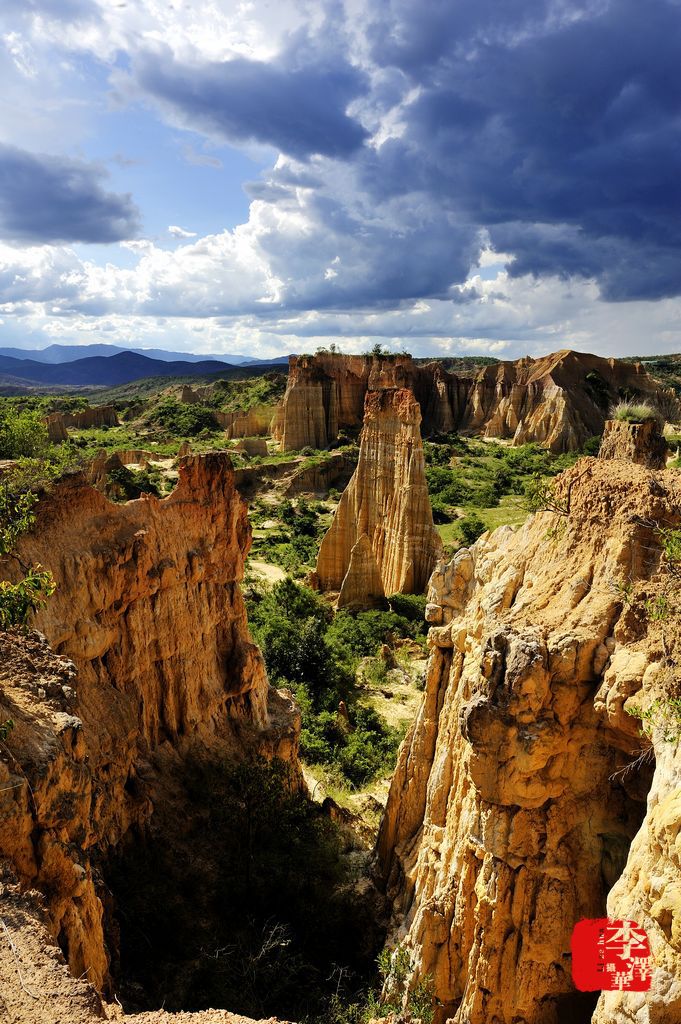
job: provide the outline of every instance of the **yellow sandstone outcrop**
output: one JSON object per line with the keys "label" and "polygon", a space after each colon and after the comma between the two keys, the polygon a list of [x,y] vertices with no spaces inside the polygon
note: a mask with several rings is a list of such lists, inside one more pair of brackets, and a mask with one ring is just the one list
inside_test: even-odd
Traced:
{"label": "yellow sandstone outcrop", "polygon": [[621,459],[639,464],[652,469],[661,469],[665,467],[668,451],[668,446],[655,419],[649,419],[641,423],[633,423],[617,420],[608,420],[605,425],[605,429],[599,452],[599,459]]}
{"label": "yellow sandstone outcrop", "polygon": [[[422,593],[442,546],[433,522],[425,476],[424,456],[419,430],[420,408],[411,391],[404,389],[384,389],[367,392],[358,466],[340,500],[332,525],[321,543],[316,569],[316,579],[321,590],[340,592],[338,604],[358,604],[363,593],[369,605],[392,593]],[[379,577],[383,593],[377,593]]]}
{"label": "yellow sandstone outcrop", "polygon": [[538,359],[527,358],[491,365],[470,376],[448,372],[438,363],[416,364],[409,355],[349,356],[328,353],[290,358],[287,389],[273,421],[272,432],[284,451],[306,447],[323,448],[335,441],[340,429],[357,427],[361,421],[363,400],[367,391],[384,387],[410,388],[420,405],[425,436],[454,430],[510,440],[517,444],[535,441],[555,451],[578,451],[588,438],[602,433],[609,409],[624,392],[663,402],[675,415],[679,413],[678,401],[670,392],[663,392],[641,365],[564,350]]}
{"label": "yellow sandstone outcrop", "polygon": [[[17,553],[25,563],[39,562],[53,573],[57,590],[34,620],[51,645],[38,634],[0,633],[0,722],[12,718],[11,756],[0,761],[0,857],[8,857],[21,881],[45,894],[49,932],[62,945],[74,975],[85,973],[97,989],[107,988],[108,964],[96,861],[133,826],[144,824],[163,795],[169,768],[193,750],[215,751],[221,759],[259,754],[288,761],[296,780],[299,717],[291,699],[269,687],[261,654],[251,639],[239,586],[251,538],[246,506],[236,491],[231,463],[224,453],[182,459],[177,489],[162,501],[150,495],[116,506],[76,475],[66,479],[38,504],[35,530],[21,539]],[[11,560],[3,566],[8,577],[20,571]]]}
{"label": "yellow sandstone outcrop", "polygon": [[578,919],[610,915],[633,919],[648,930],[655,965],[650,993],[610,993],[602,997],[594,1019],[598,1024],[665,1023],[681,1020],[681,723],[671,730],[660,709],[653,733],[654,755],[633,763],[643,745],[637,722],[625,709],[679,696],[681,639],[678,569],[662,555],[659,528],[681,527],[681,476],[674,471],[654,472],[630,463],[587,459],[558,478],[558,493],[565,499],[570,487],[570,515],[540,512],[520,528],[502,527],[436,568],[429,588],[430,655],[426,691],[415,722],[402,747],[379,837],[380,860],[394,907],[392,941],[404,945],[411,959],[410,986],[431,974],[436,997],[435,1024],[550,1024],[589,1021],[598,994],[576,993],[571,980],[570,936]]}

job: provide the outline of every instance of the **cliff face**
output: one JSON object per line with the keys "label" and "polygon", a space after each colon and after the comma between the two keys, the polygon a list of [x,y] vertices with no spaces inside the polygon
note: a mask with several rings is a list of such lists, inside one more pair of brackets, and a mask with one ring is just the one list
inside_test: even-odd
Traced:
{"label": "cliff face", "polygon": [[385,389],[367,392],[359,458],[356,470],[341,498],[332,525],[321,543],[316,570],[317,580],[322,591],[340,591],[339,605],[356,604],[363,593],[370,604],[392,593],[421,593],[442,547],[433,523],[425,476],[425,465],[419,430],[420,408],[411,391],[404,389]]}
{"label": "cliff face", "polygon": [[[555,451],[578,450],[589,437],[602,433],[608,409],[624,395],[659,397],[660,389],[640,365],[565,350],[536,360],[529,358],[488,366],[473,377],[462,377],[444,370],[440,364],[415,364],[410,356],[378,357],[323,355],[291,358],[287,390],[276,414],[272,429],[283,450],[328,446],[343,427],[355,427],[361,420],[362,401],[367,390],[388,387],[411,388],[421,407],[424,435],[457,430],[512,440],[516,444],[535,441]],[[665,393],[665,402],[678,411],[676,399]]]}
{"label": "cliff face", "polygon": [[668,451],[667,443],[659,431],[656,421],[652,419],[641,423],[630,423],[617,420],[607,420],[599,454],[600,459],[621,459],[639,464],[652,469],[660,469],[665,467]]}
{"label": "cliff face", "polygon": [[119,422],[116,410],[113,406],[97,406],[71,413],[53,413],[47,416],[44,421],[47,427],[50,440],[57,442],[67,439],[67,428],[85,429],[96,428],[104,426],[118,426]]}
{"label": "cliff face", "polygon": [[39,637],[4,636],[0,684],[0,720],[10,716],[16,723],[11,737],[13,757],[0,766],[0,855],[10,858],[22,882],[46,893],[50,933],[59,941],[75,974],[85,972],[98,989],[106,984],[108,968],[95,863],[133,825],[142,825],[163,795],[167,767],[197,745],[231,758],[256,753],[288,759],[296,776],[298,719],[291,700],[269,688],[260,651],[251,641],[239,585],[251,538],[245,505],[235,491],[233,470],[225,454],[184,458],[176,491],[163,501],[150,496],[118,506],[75,476],[63,482],[37,506],[37,527],[19,543],[18,556],[52,570],[58,589],[34,621],[50,642],[51,651]]}
{"label": "cliff face", "polygon": [[[600,1024],[678,1020],[681,1001],[681,872],[678,845],[681,824],[679,743],[658,729],[653,736],[657,765],[643,822],[651,769],[644,763],[621,772],[641,748],[638,723],[623,707],[678,695],[679,612],[663,622],[649,611],[661,594],[678,610],[679,583],[662,557],[656,525],[678,527],[681,520],[681,480],[675,472],[654,473],[633,464],[588,459],[561,476],[558,486],[565,496],[571,485],[570,516],[540,513],[517,531],[503,527],[436,568],[429,589],[430,657],[426,690],[418,716],[401,750],[379,839],[380,859],[395,907],[393,938],[409,949],[413,970],[411,984],[432,973],[437,999],[436,1022],[549,1024],[589,1020],[595,1000],[574,991],[571,980],[570,935],[578,919],[607,914],[634,919],[648,930],[655,964],[652,992],[603,995],[595,1020]],[[634,1015],[645,1004],[651,1017]]]}

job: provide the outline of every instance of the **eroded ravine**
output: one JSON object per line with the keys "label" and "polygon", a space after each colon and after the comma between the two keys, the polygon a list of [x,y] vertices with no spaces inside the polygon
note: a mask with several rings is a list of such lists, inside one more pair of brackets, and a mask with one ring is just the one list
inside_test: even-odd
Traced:
{"label": "eroded ravine", "polygon": [[[615,993],[602,996],[594,1019],[600,1024],[673,1024],[681,1009],[680,777],[678,743],[653,730],[654,760],[622,772],[642,743],[632,705],[666,700],[678,685],[678,620],[650,614],[661,596],[678,598],[678,582],[663,554],[660,530],[681,525],[681,485],[677,474],[589,458],[561,476],[556,494],[570,514],[540,513],[517,531],[504,527],[437,567],[428,589],[431,655],[424,699],[401,752],[379,838],[379,860],[392,910],[391,940],[410,954],[410,986],[432,975],[437,1023],[547,1024],[591,1020],[594,998],[576,995],[570,976],[569,948],[571,928],[581,917],[630,916],[647,928],[656,964],[651,994]],[[53,570],[58,590],[36,621],[53,647],[36,635],[5,634],[2,640],[2,715],[14,718],[11,752],[0,765],[0,851],[6,862],[4,896],[20,953],[0,958],[5,974],[22,962],[49,986],[58,976],[62,1001],[38,1007],[18,982],[0,992],[16,1021],[84,1021],[113,1012],[95,996],[121,991],[130,1010],[149,1009],[161,1020],[160,1006],[190,1011],[229,1003],[242,980],[228,973],[241,937],[229,928],[235,879],[247,919],[249,886],[275,901],[278,919],[291,892],[304,906],[309,864],[278,890],[264,886],[268,864],[239,858],[241,849],[267,845],[268,814],[257,758],[282,760],[289,793],[299,785],[297,712],[290,698],[269,689],[260,653],[250,640],[239,584],[250,539],[245,506],[236,493],[229,459],[219,455],[184,460],[177,490],[163,502],[151,497],[117,507],[75,477],[59,485],[40,505],[37,529],[21,541],[20,554]],[[382,906],[362,881],[350,900],[335,905],[338,945],[327,953],[333,963],[352,947],[358,973],[380,943]],[[41,902],[49,935],[60,944],[75,978],[64,979],[20,919]],[[269,933],[273,989],[291,969],[288,936]],[[305,909],[313,915],[333,887],[333,865],[328,872]],[[17,895],[14,878],[42,894],[34,900]],[[276,868],[287,862],[286,832]],[[250,813],[265,806],[265,824]],[[194,1020],[232,1020],[207,1014]]]}

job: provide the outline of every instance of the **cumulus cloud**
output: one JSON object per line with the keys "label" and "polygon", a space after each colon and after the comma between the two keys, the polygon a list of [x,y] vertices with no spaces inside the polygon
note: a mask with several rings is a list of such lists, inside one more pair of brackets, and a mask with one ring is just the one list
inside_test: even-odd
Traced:
{"label": "cumulus cloud", "polygon": [[103,171],[83,162],[45,155],[37,155],[0,143],[0,235],[7,240],[30,243],[75,241],[97,243],[115,242],[136,234],[138,227],[138,212],[129,195],[119,195],[105,191],[102,186]]}
{"label": "cumulus cloud", "polygon": [[[132,268],[84,264],[63,272],[59,258],[44,271],[54,290],[55,316],[237,318],[240,328],[290,347],[293,336],[326,337],[406,339],[415,345],[449,344],[560,347],[575,338],[602,347],[632,323],[642,326],[645,308],[663,347],[674,346],[681,286],[681,6],[671,0],[478,0],[477,4],[407,0],[283,1],[275,9],[220,0],[174,8],[162,0],[117,7],[101,0],[32,0],[26,17],[41,28],[28,38],[26,67],[34,68],[41,45],[100,55],[108,61],[120,102],[145,101],[169,123],[213,142],[274,147],[280,154],[270,171],[247,187],[251,200],[248,223],[200,239],[175,224],[167,232],[181,243],[172,253],[149,243],[137,247]],[[4,176],[0,149],[0,180],[15,190],[0,211],[6,237],[21,241],[110,241],[135,235],[135,212],[129,197],[106,194],[96,170],[62,160],[53,178],[44,159],[26,156],[26,173]],[[503,264],[491,281],[479,263],[481,252]],[[28,274],[26,302],[36,302],[36,284]],[[188,143],[184,153],[214,159]]]}

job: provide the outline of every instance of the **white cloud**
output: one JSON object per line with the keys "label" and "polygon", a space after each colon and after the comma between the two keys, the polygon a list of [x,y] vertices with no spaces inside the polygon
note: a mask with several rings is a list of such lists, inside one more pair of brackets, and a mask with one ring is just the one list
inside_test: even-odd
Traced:
{"label": "white cloud", "polygon": [[170,225],[167,230],[172,237],[185,239],[197,237],[197,233],[185,229],[176,225]]}

